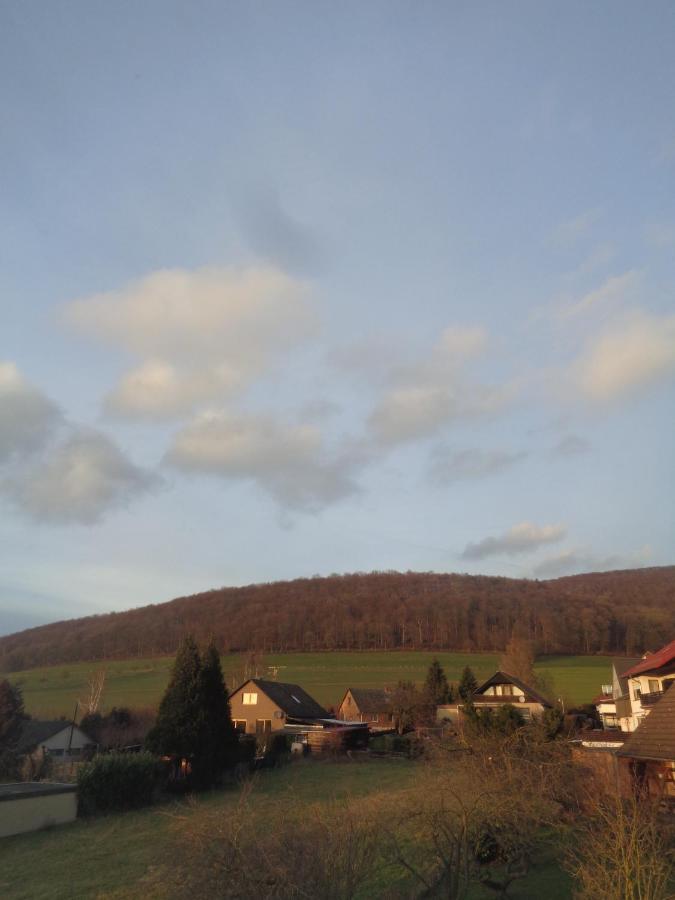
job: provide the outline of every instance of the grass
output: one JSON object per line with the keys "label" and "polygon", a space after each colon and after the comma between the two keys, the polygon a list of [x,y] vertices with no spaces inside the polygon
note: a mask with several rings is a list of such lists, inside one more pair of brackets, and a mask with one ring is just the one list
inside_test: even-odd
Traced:
{"label": "grass", "polygon": [[[96,900],[134,900],[141,895],[147,900],[163,900],[171,895],[167,877],[172,866],[173,849],[181,837],[174,820],[177,815],[197,816],[217,810],[224,812],[238,800],[238,790],[230,789],[202,795],[196,807],[182,801],[142,811],[116,815],[0,840],[0,895],[6,900],[65,900],[73,897]],[[353,798],[384,797],[414,785],[418,763],[402,760],[373,760],[365,762],[302,760],[282,769],[262,772],[254,793],[255,815],[259,814],[261,826],[270,825],[267,818],[268,800],[292,803],[296,811],[304,805]],[[527,878],[512,887],[513,900],[543,896],[551,900],[561,900],[570,896],[569,882],[551,855],[544,854]],[[387,886],[379,877],[364,896],[388,896]],[[492,895],[477,887],[470,895],[471,900],[482,900]]]}
{"label": "grass", "polygon": [[[470,665],[479,679],[488,677],[498,668],[498,655],[415,651],[365,651],[361,652],[327,652],[275,654],[264,657],[260,671],[264,678],[268,673],[268,666],[278,666],[278,680],[298,683],[324,705],[337,705],[347,687],[367,687],[394,686],[400,678],[422,683],[431,660],[436,657],[440,660],[450,681],[458,681],[464,666]],[[172,658],[160,658],[67,664],[12,673],[10,678],[21,685],[27,710],[34,717],[71,716],[77,700],[85,697],[88,674],[102,666],[108,671],[103,703],[104,710],[116,706],[144,707],[157,705],[167,684]],[[536,666],[550,677],[556,696],[563,696],[568,703],[586,703],[599,693],[600,685],[609,680],[609,660],[603,657],[578,656],[574,657],[548,657]],[[235,688],[243,678],[243,657],[230,655],[222,657],[227,684]]]}

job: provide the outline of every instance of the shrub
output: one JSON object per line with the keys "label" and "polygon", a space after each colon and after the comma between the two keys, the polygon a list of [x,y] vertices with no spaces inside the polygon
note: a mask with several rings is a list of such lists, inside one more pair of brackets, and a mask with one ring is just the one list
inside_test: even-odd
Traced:
{"label": "shrub", "polygon": [[90,762],[81,767],[78,773],[78,815],[92,815],[140,807],[150,804],[155,799],[164,776],[164,766],[159,758],[149,753],[127,754],[113,753],[98,755]]}

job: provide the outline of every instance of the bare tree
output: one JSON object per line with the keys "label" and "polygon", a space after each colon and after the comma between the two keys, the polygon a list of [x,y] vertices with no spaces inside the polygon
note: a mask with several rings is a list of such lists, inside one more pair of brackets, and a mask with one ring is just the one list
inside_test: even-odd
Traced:
{"label": "bare tree", "polygon": [[606,793],[592,798],[588,816],[575,829],[575,840],[567,855],[566,867],[576,880],[578,886],[576,896],[580,900],[595,900],[601,896],[605,900],[671,900],[675,895],[669,889],[673,875],[673,848],[664,823],[659,820],[657,806],[650,799],[635,797],[624,799],[617,794]]}
{"label": "bare tree", "polygon": [[91,715],[99,711],[107,676],[107,670],[103,668],[90,673],[87,680],[87,696],[79,701],[80,706],[84,711],[84,715]]}

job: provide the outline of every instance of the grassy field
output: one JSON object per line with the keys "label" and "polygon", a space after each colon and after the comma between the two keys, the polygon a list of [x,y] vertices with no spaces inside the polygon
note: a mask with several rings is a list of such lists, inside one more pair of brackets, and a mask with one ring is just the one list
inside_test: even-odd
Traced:
{"label": "grassy field", "polygon": [[[458,681],[464,666],[470,665],[479,679],[487,677],[498,668],[498,656],[488,654],[366,651],[362,652],[323,652],[268,655],[263,659],[260,671],[262,677],[268,676],[268,666],[278,667],[278,679],[300,684],[322,704],[333,705],[338,704],[347,687],[367,687],[394,686],[400,678],[421,683],[432,658],[438,657],[451,681]],[[76,700],[85,696],[88,674],[103,666],[108,672],[102,707],[122,706],[141,707],[156,706],[166,685],[172,661],[171,657],[93,663],[78,663],[35,669],[11,674],[11,679],[21,685],[28,712],[37,717],[72,715]],[[587,703],[599,692],[601,684],[609,680],[609,661],[605,657],[549,657],[536,665],[552,679],[555,695],[564,697],[567,703]],[[243,678],[243,659],[238,656],[223,656],[223,667],[228,685],[235,688]]]}
{"label": "grassy field", "polygon": [[[168,884],[181,833],[176,821],[176,815],[196,816],[216,810],[225,812],[237,801],[238,790],[230,789],[202,796],[196,807],[180,802],[143,811],[110,816],[90,821],[82,821],[41,832],[4,839],[0,843],[0,895],[7,900],[64,900],[72,898],[107,900],[130,900],[142,896],[148,900],[160,900],[172,896]],[[335,762],[304,760],[282,769],[262,773],[254,790],[254,815],[260,815],[261,824],[267,823],[266,812],[270,800],[287,801],[296,811],[305,805],[345,799],[384,796],[413,785],[417,763],[401,760],[383,760],[363,762]],[[562,900],[571,896],[569,881],[551,856],[543,856],[526,879],[514,886],[510,894],[515,900],[543,896],[551,900]],[[386,871],[380,873],[375,883],[364,887],[363,898],[386,895]],[[485,900],[492,895],[476,887],[470,900]],[[398,882],[396,888],[406,895],[405,886]]]}

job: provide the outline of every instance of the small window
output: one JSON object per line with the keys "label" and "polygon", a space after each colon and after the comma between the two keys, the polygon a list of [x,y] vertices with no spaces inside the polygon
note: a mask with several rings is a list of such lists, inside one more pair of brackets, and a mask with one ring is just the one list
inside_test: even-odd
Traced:
{"label": "small window", "polygon": [[233,722],[236,733],[246,733],[246,728],[247,724],[246,720],[236,719]]}
{"label": "small window", "polygon": [[659,685],[659,681],[655,679],[648,679],[649,693],[657,693],[660,689]]}
{"label": "small window", "polygon": [[256,692],[251,693],[243,693],[243,705],[256,705],[258,696]]}
{"label": "small window", "polygon": [[294,699],[296,703],[300,704],[301,701],[295,696],[296,695],[291,694],[292,699]]}

